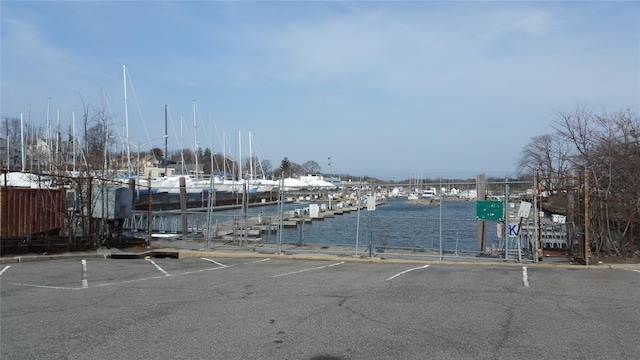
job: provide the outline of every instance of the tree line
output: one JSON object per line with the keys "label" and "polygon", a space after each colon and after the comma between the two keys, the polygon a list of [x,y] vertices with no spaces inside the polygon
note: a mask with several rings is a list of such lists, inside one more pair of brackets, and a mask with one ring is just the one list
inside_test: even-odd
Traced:
{"label": "tree line", "polygon": [[584,105],[578,105],[570,112],[554,112],[550,133],[534,136],[522,150],[517,164],[519,173],[531,177],[537,172],[541,189],[546,203],[565,210],[569,220],[575,221],[582,236],[588,237],[591,251],[601,254],[631,256],[636,255],[636,241],[640,210],[640,124],[638,116],[629,109],[611,113],[604,110],[600,113],[596,113]]}

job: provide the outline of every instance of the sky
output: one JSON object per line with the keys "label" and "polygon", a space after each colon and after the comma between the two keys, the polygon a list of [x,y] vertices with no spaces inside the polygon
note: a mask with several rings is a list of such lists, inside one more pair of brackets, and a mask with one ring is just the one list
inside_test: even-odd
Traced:
{"label": "sky", "polygon": [[[322,172],[400,180],[411,178],[473,178],[478,173],[501,177],[516,174],[518,156],[533,136],[551,133],[555,113],[573,111],[579,104],[599,113],[630,109],[637,114],[640,106],[640,1],[497,2],[477,1],[191,1],[0,1],[1,5],[0,110],[1,119],[21,117],[35,124],[46,124],[48,108],[50,123],[60,122],[63,129],[74,123],[79,133],[84,104],[99,110],[103,99],[112,132],[123,149],[129,143],[131,152],[164,146],[165,108],[167,104],[169,151],[197,146],[235,157],[252,154],[278,168],[284,157],[295,163],[318,162]],[[123,65],[127,65],[126,108]]]}

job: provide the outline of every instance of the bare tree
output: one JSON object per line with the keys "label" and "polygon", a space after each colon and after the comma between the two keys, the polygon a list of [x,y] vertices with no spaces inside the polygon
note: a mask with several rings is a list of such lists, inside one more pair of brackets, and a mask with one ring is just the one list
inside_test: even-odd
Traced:
{"label": "bare tree", "polygon": [[552,126],[561,139],[568,142],[573,151],[569,153],[568,159],[574,167],[584,168],[585,167],[590,167],[592,161],[591,152],[594,145],[594,118],[592,111],[583,106],[577,105],[575,109],[571,112],[554,112],[555,120]]}
{"label": "bare tree", "polygon": [[108,164],[108,159],[103,158],[110,155],[108,150],[113,142],[113,137],[109,129],[104,127],[104,124],[96,124],[87,129],[85,141],[87,142],[87,147],[88,151],[87,158],[88,163],[95,169],[98,168],[102,168],[104,164]]}
{"label": "bare tree", "polygon": [[266,159],[267,160],[262,160],[260,163],[260,167],[262,171],[264,174],[268,174],[272,172],[273,169],[272,164],[270,160]]}
{"label": "bare tree", "polygon": [[321,171],[321,166],[315,161],[311,160],[302,164],[302,167],[305,172],[309,174],[317,174]]}
{"label": "bare tree", "polygon": [[291,168],[290,166],[292,176],[299,176],[304,174],[305,172],[305,171],[302,165],[299,164],[294,162],[291,162]]}
{"label": "bare tree", "polygon": [[603,240],[595,245],[603,245],[605,251],[618,253],[633,253],[634,243],[634,220],[637,216],[640,199],[640,146],[638,139],[639,122],[637,117],[628,110],[621,112],[596,116],[596,120],[599,130],[595,135],[597,144],[594,148],[592,168],[592,179],[598,184],[596,198],[596,206],[593,210],[593,216],[597,226],[595,230],[597,239]]}
{"label": "bare tree", "polygon": [[568,168],[568,157],[569,149],[566,142],[554,134],[546,134],[533,137],[532,139],[522,151],[518,163],[518,171],[522,174],[531,174],[538,169],[543,189],[550,191],[565,187]]}
{"label": "bare tree", "polygon": [[[21,140],[21,122],[19,118],[9,118],[7,124],[2,124],[8,126],[9,142],[13,144],[19,143]],[[4,138],[4,136],[6,134],[2,134]]]}
{"label": "bare tree", "polygon": [[640,171],[638,165],[640,161],[639,121],[637,116],[629,110],[610,114],[605,111],[603,115],[595,115],[583,106],[577,106],[572,112],[566,113],[557,112],[554,127],[560,139],[570,146],[567,158],[575,169],[582,170],[584,175],[588,177],[590,201],[589,211],[590,225],[589,237],[594,251],[619,254],[634,252],[635,236],[633,230],[636,224],[640,206]]}

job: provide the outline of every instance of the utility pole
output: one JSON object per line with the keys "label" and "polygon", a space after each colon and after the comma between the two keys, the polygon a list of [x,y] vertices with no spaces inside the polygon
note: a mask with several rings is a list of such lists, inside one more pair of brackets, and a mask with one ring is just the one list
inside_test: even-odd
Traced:
{"label": "utility pole", "polygon": [[24,172],[26,171],[26,152],[25,147],[24,130],[23,115],[24,114],[20,113],[20,127],[21,147],[21,171]]}
{"label": "utility pole", "polygon": [[589,265],[589,258],[590,254],[589,243],[590,243],[589,238],[589,196],[588,173],[588,168],[585,168],[584,175],[584,192],[585,190],[584,197],[584,229],[585,233],[584,242],[584,249],[585,265]]}
{"label": "utility pole", "polygon": [[508,223],[509,215],[509,185],[508,178],[505,178],[505,189],[504,212],[504,226],[505,232],[504,236],[505,242],[505,251],[504,260],[508,262],[508,254],[509,246],[508,248],[509,238],[509,221]]}
{"label": "utility pole", "polygon": [[6,172],[8,173],[10,169],[9,163],[10,159],[10,154],[9,148],[10,150],[9,141],[9,131],[8,118],[9,117],[5,118],[5,124],[6,136],[5,141],[6,161]]}

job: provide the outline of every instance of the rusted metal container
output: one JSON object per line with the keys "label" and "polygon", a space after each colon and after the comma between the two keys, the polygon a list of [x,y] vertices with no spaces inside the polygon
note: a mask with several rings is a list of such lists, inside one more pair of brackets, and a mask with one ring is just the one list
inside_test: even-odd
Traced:
{"label": "rusted metal container", "polygon": [[46,189],[15,187],[3,187],[0,187],[0,236],[4,239],[12,237],[18,237],[38,234],[59,235],[64,225],[66,200],[66,191],[63,189]]}

